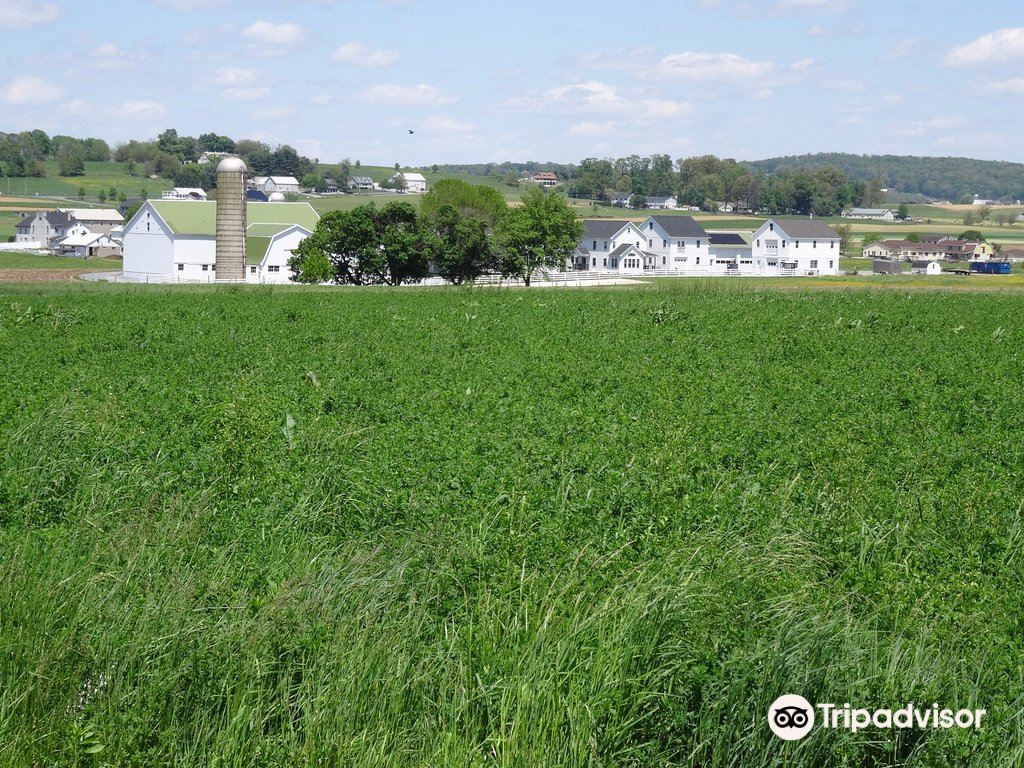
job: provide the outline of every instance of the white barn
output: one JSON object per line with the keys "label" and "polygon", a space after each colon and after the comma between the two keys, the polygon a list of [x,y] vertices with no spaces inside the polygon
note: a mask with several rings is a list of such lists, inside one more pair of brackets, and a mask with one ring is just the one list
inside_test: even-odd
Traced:
{"label": "white barn", "polygon": [[422,174],[414,172],[401,172],[396,174],[392,177],[392,181],[400,181],[404,182],[404,190],[408,193],[420,194],[427,192],[427,183],[425,178]]}
{"label": "white barn", "polygon": [[[216,202],[153,200],[145,203],[125,227],[123,243],[123,271],[129,278],[159,282],[211,282],[216,279]],[[288,283],[292,274],[287,262],[298,244],[314,230],[320,216],[306,203],[250,203],[247,207],[245,282],[264,283]]]}

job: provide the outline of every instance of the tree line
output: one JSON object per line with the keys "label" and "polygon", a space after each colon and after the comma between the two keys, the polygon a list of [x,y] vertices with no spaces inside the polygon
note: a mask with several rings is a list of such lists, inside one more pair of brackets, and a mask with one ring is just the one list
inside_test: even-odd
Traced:
{"label": "tree line", "polygon": [[882,155],[861,155],[841,153],[819,153],[804,155],[773,158],[742,164],[754,172],[769,174],[790,173],[813,170],[826,166],[837,168],[852,179],[869,183],[874,188],[895,190],[902,193],[922,195],[934,199],[970,204],[975,196],[1011,203],[1024,198],[1024,164],[998,161],[987,161],[967,158]]}
{"label": "tree line", "polygon": [[880,194],[868,184],[851,179],[838,168],[825,166],[813,170],[768,174],[755,172],[734,160],[709,155],[672,160],[669,155],[635,156],[616,159],[587,158],[580,163],[568,188],[569,196],[609,202],[617,197],[629,198],[637,207],[643,207],[647,198],[675,196],[679,205],[695,206],[708,211],[717,211],[720,203],[772,215],[789,214],[830,216],[839,214],[845,207],[881,203]]}
{"label": "tree line", "polygon": [[529,285],[539,269],[564,269],[582,235],[583,225],[562,196],[532,189],[524,193],[521,205],[510,207],[496,189],[455,179],[443,179],[423,197],[419,211],[408,202],[390,202],[380,208],[369,203],[348,211],[333,211],[323,214],[312,235],[304,239],[289,262],[296,282],[359,285],[396,285],[416,283],[435,274],[456,285],[470,282],[483,275],[493,273],[520,279]]}

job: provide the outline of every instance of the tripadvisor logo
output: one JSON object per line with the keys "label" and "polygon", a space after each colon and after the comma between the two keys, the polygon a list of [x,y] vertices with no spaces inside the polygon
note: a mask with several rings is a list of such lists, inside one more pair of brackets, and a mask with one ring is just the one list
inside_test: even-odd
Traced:
{"label": "tripadvisor logo", "polygon": [[850,730],[855,733],[870,727],[882,729],[896,728],[901,729],[946,729],[957,728],[979,730],[987,709],[961,709],[956,711],[933,704],[929,707],[919,707],[912,702],[898,709],[874,709],[853,708],[848,703],[841,706],[829,703],[813,705],[800,695],[783,695],[776,699],[769,708],[768,717],[769,728],[782,740],[795,741],[804,738],[819,720],[822,729]]}

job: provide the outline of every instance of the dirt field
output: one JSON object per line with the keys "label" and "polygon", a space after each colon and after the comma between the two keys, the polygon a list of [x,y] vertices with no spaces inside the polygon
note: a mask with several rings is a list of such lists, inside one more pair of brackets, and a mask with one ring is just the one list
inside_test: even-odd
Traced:
{"label": "dirt field", "polygon": [[76,280],[83,270],[63,269],[0,269],[0,284],[52,282],[68,282]]}

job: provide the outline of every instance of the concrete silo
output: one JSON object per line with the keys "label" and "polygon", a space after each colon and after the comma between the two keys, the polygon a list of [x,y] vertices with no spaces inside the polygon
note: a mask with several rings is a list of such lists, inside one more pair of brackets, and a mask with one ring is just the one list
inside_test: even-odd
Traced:
{"label": "concrete silo", "polygon": [[245,178],[247,167],[243,161],[234,157],[228,157],[221,161],[217,169],[216,246],[215,264],[217,280],[245,280],[246,245],[245,239],[246,225],[246,197]]}

